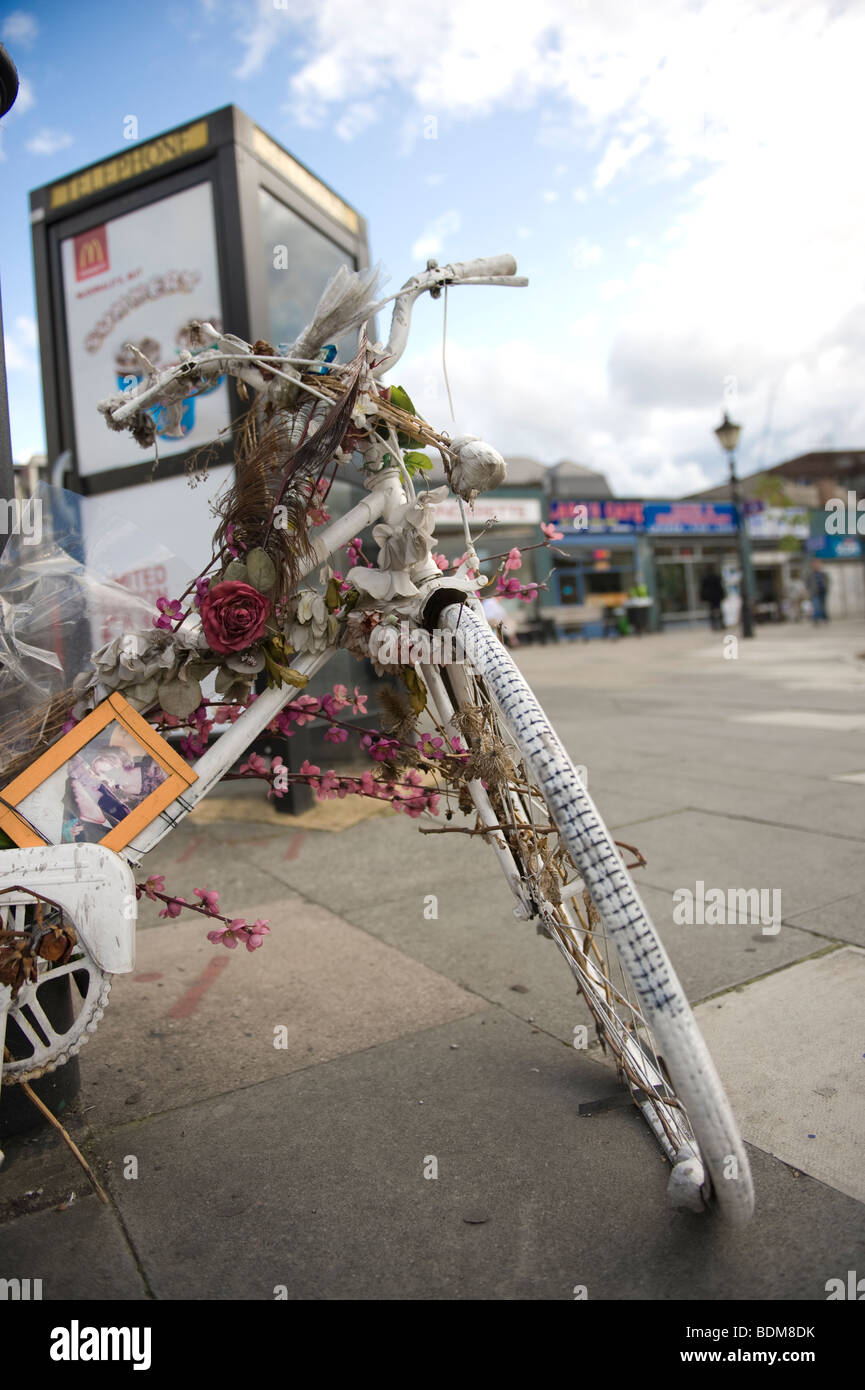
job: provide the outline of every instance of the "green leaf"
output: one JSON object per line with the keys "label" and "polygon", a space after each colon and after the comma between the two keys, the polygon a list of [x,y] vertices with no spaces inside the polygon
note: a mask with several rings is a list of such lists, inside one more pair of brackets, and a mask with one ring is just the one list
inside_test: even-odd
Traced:
{"label": "green leaf", "polygon": [[400,676],[409,694],[410,707],[414,713],[419,715],[427,705],[427,694],[425,685],[414,669],[410,667],[401,667]]}
{"label": "green leaf", "polygon": [[246,565],[251,585],[260,592],[265,593],[274,587],[276,580],[276,568],[273,561],[264,549],[260,547],[255,547],[249,551],[246,557]]}
{"label": "green leaf", "polygon": [[249,576],[247,567],[245,563],[237,559],[232,559],[226,567],[221,577],[221,582],[238,582],[249,583]]}
{"label": "green leaf", "polygon": [[304,688],[309,683],[309,676],[303,674],[274,660],[266,648],[263,648],[267,672],[268,686],[273,687],[285,684],[300,688]]}
{"label": "green leaf", "polygon": [[332,577],[328,583],[325,595],[325,602],[327,607],[330,612],[334,612],[341,607],[341,595],[338,581]]}
{"label": "green leaf", "polygon": [[416,410],[407,392],[400,386],[392,386],[390,389],[390,403],[412,415],[417,415]]}
{"label": "green leaf", "polygon": [[403,454],[403,460],[410,476],[412,476],[419,471],[431,471],[433,467],[433,462],[429,459],[427,455],[416,451],[408,451]]}

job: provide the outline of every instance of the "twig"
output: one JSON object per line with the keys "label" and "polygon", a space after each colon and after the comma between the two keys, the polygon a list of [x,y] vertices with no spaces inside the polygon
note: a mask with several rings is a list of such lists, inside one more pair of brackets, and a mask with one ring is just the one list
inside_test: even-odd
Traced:
{"label": "twig", "polygon": [[639,849],[624,842],[614,841],[618,848],[627,850],[636,856],[636,862],[625,866],[629,869],[646,866],[647,860]]}
{"label": "twig", "polygon": [[[97,1195],[104,1205],[109,1205],[109,1199],[97,1179],[90,1166],[62,1124],[52,1113],[27,1082],[20,1082],[21,1088],[31,1101],[60,1133],[62,1138],[84,1170],[94,1188]],[[9,1048],[5,1046],[4,1053],[7,1060],[13,1060]]]}
{"label": "twig", "polygon": [[425,834],[448,833],[464,833],[470,835],[483,835],[493,832],[517,832],[530,829],[536,833],[550,833],[556,830],[556,826],[523,826],[494,824],[496,825],[486,825],[478,828],[458,827],[451,826],[426,828],[419,826],[419,832]]}

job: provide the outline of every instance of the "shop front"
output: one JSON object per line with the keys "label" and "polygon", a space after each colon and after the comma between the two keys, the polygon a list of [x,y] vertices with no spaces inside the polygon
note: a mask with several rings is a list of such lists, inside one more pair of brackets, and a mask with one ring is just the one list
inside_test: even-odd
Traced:
{"label": "shop front", "polygon": [[598,501],[556,498],[550,501],[550,519],[564,534],[558,545],[568,556],[556,561],[549,614],[564,631],[578,627],[584,636],[600,635],[611,630],[657,630],[672,623],[692,623],[706,618],[707,606],[700,596],[704,576],[713,571],[726,575],[729,585],[738,581],[738,550],[734,507],[729,504],[665,502],[619,499]]}

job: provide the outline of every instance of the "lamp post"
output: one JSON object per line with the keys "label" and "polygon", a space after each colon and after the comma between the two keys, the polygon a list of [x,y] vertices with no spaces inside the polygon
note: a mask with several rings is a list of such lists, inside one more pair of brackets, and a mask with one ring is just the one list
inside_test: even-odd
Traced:
{"label": "lamp post", "polygon": [[745,515],[743,510],[735,464],[735,453],[742,427],[731,421],[725,411],[722,423],[713,431],[729,457],[731,497],[734,505],[739,548],[740,566],[742,575],[741,592],[741,607],[742,635],[746,638],[753,638],[753,591],[750,546]]}

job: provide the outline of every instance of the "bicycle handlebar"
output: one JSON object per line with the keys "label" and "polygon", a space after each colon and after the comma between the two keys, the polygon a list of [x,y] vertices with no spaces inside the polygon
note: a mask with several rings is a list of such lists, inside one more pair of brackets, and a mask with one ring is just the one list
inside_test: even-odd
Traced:
{"label": "bicycle handlebar", "polygon": [[511,254],[502,254],[497,256],[476,259],[468,262],[454,263],[441,269],[450,273],[453,281],[461,281],[465,279],[492,276],[503,276],[510,277],[516,275],[517,265],[516,260]]}
{"label": "bicycle handlebar", "polygon": [[[100,409],[110,417],[114,427],[121,428],[142,410],[165,399],[181,399],[185,393],[182,386],[184,378],[192,377],[192,386],[208,368],[210,373],[226,371],[244,380],[258,391],[266,390],[274,372],[281,375],[272,358],[267,361],[268,375],[261,374],[257,357],[249,345],[230,335],[219,334],[208,325],[202,325],[202,329],[213,331],[218,347],[206,349],[164,368],[132,391],[100,402]],[[394,365],[402,355],[407,341],[413,304],[416,298],[429,290],[436,297],[444,287],[462,284],[487,284],[520,287],[529,283],[525,278],[516,277],[516,259],[508,253],[440,266],[430,260],[425,270],[410,278],[393,298],[394,303],[389,339],[378,365],[372,368],[372,376],[377,377]],[[389,301],[385,300],[364,312],[369,318]],[[296,375],[287,361],[288,375]]]}

